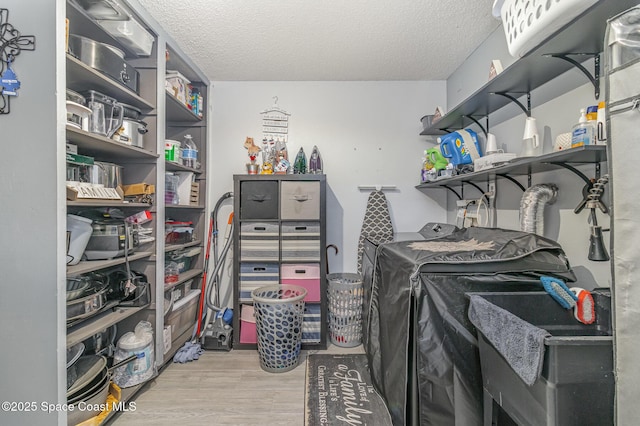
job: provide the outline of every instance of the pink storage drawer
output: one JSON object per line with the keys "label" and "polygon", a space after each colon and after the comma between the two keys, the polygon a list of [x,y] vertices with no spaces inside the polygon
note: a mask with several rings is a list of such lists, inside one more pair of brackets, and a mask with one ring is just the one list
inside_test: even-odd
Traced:
{"label": "pink storage drawer", "polygon": [[304,300],[307,302],[320,302],[321,291],[320,278],[320,264],[281,264],[281,283],[296,285],[303,287],[307,290],[307,295]]}
{"label": "pink storage drawer", "polygon": [[241,309],[240,328],[240,343],[257,344],[257,337],[256,322],[254,314],[254,307],[251,305],[242,305]]}

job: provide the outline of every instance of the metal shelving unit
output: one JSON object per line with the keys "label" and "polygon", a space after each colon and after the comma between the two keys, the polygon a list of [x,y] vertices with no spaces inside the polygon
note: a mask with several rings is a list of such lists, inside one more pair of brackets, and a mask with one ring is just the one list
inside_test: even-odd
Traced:
{"label": "metal shelving unit", "polygon": [[[71,266],[67,266],[67,275],[73,276],[108,268],[121,265],[125,263],[125,257],[121,257],[119,258],[104,260],[82,261],[76,265]],[[150,252],[137,252],[128,256],[130,262],[150,257],[154,253]]]}
{"label": "metal shelving unit", "polygon": [[606,146],[597,146],[591,145],[550,153],[536,157],[518,158],[503,165],[486,170],[453,176],[417,185],[416,188],[424,192],[434,188],[443,188],[451,190],[459,199],[463,198],[453,188],[462,187],[466,184],[473,184],[486,183],[496,178],[506,178],[518,186],[524,191],[525,187],[517,181],[515,177],[528,176],[529,186],[532,174],[558,170],[567,169],[575,173],[584,180],[588,180],[583,174],[573,167],[575,165],[594,164],[596,179],[600,173],[600,163],[607,161]]}
{"label": "metal shelving unit", "polygon": [[599,54],[603,49],[603,36],[607,19],[612,16],[638,4],[636,0],[625,0],[607,1],[601,0],[548,38],[539,46],[516,61],[429,127],[422,131],[420,135],[439,135],[465,127],[511,103],[513,100],[500,94],[512,95],[517,98],[532,91],[571,69],[576,65],[566,60],[566,57],[580,63],[596,58],[594,71],[581,70],[590,73],[584,79],[593,82],[596,93],[600,92],[599,71]]}
{"label": "metal shelving unit", "polygon": [[157,153],[137,147],[124,144],[94,133],[92,133],[67,125],[66,129],[67,135],[67,139],[89,156],[106,156],[123,157],[143,161],[154,162],[159,156]]}

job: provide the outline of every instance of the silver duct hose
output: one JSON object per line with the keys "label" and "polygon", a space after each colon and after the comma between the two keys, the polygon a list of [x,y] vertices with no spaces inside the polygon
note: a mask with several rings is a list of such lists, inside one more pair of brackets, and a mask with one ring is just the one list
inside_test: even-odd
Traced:
{"label": "silver duct hose", "polygon": [[546,204],[553,204],[557,197],[558,187],[553,184],[540,184],[529,187],[524,193],[520,205],[520,229],[525,232],[533,233],[544,236],[544,208]]}

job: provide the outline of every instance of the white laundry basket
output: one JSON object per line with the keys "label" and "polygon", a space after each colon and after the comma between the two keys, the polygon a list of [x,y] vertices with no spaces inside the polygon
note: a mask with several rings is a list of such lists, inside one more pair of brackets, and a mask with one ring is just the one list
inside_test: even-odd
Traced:
{"label": "white laundry basket", "polygon": [[362,341],[362,327],[363,289],[363,280],[361,274],[351,273],[336,273],[327,275],[328,285],[328,296],[329,330],[332,343],[341,347],[354,347],[360,345]]}
{"label": "white laundry basket", "polygon": [[[563,26],[586,10],[599,0],[494,0],[493,9],[493,15],[502,19],[509,52],[513,57],[521,57],[537,46]],[[585,32],[590,30],[586,27]]]}

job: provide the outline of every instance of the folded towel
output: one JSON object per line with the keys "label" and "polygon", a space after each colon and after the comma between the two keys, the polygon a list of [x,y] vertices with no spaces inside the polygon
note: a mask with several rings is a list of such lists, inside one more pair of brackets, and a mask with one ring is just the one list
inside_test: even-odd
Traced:
{"label": "folded towel", "polygon": [[521,379],[529,386],[533,385],[540,375],[544,359],[544,339],[551,335],[545,330],[537,327],[525,321],[504,309],[497,306],[478,295],[471,295],[468,316],[470,320],[475,326],[504,358]]}

